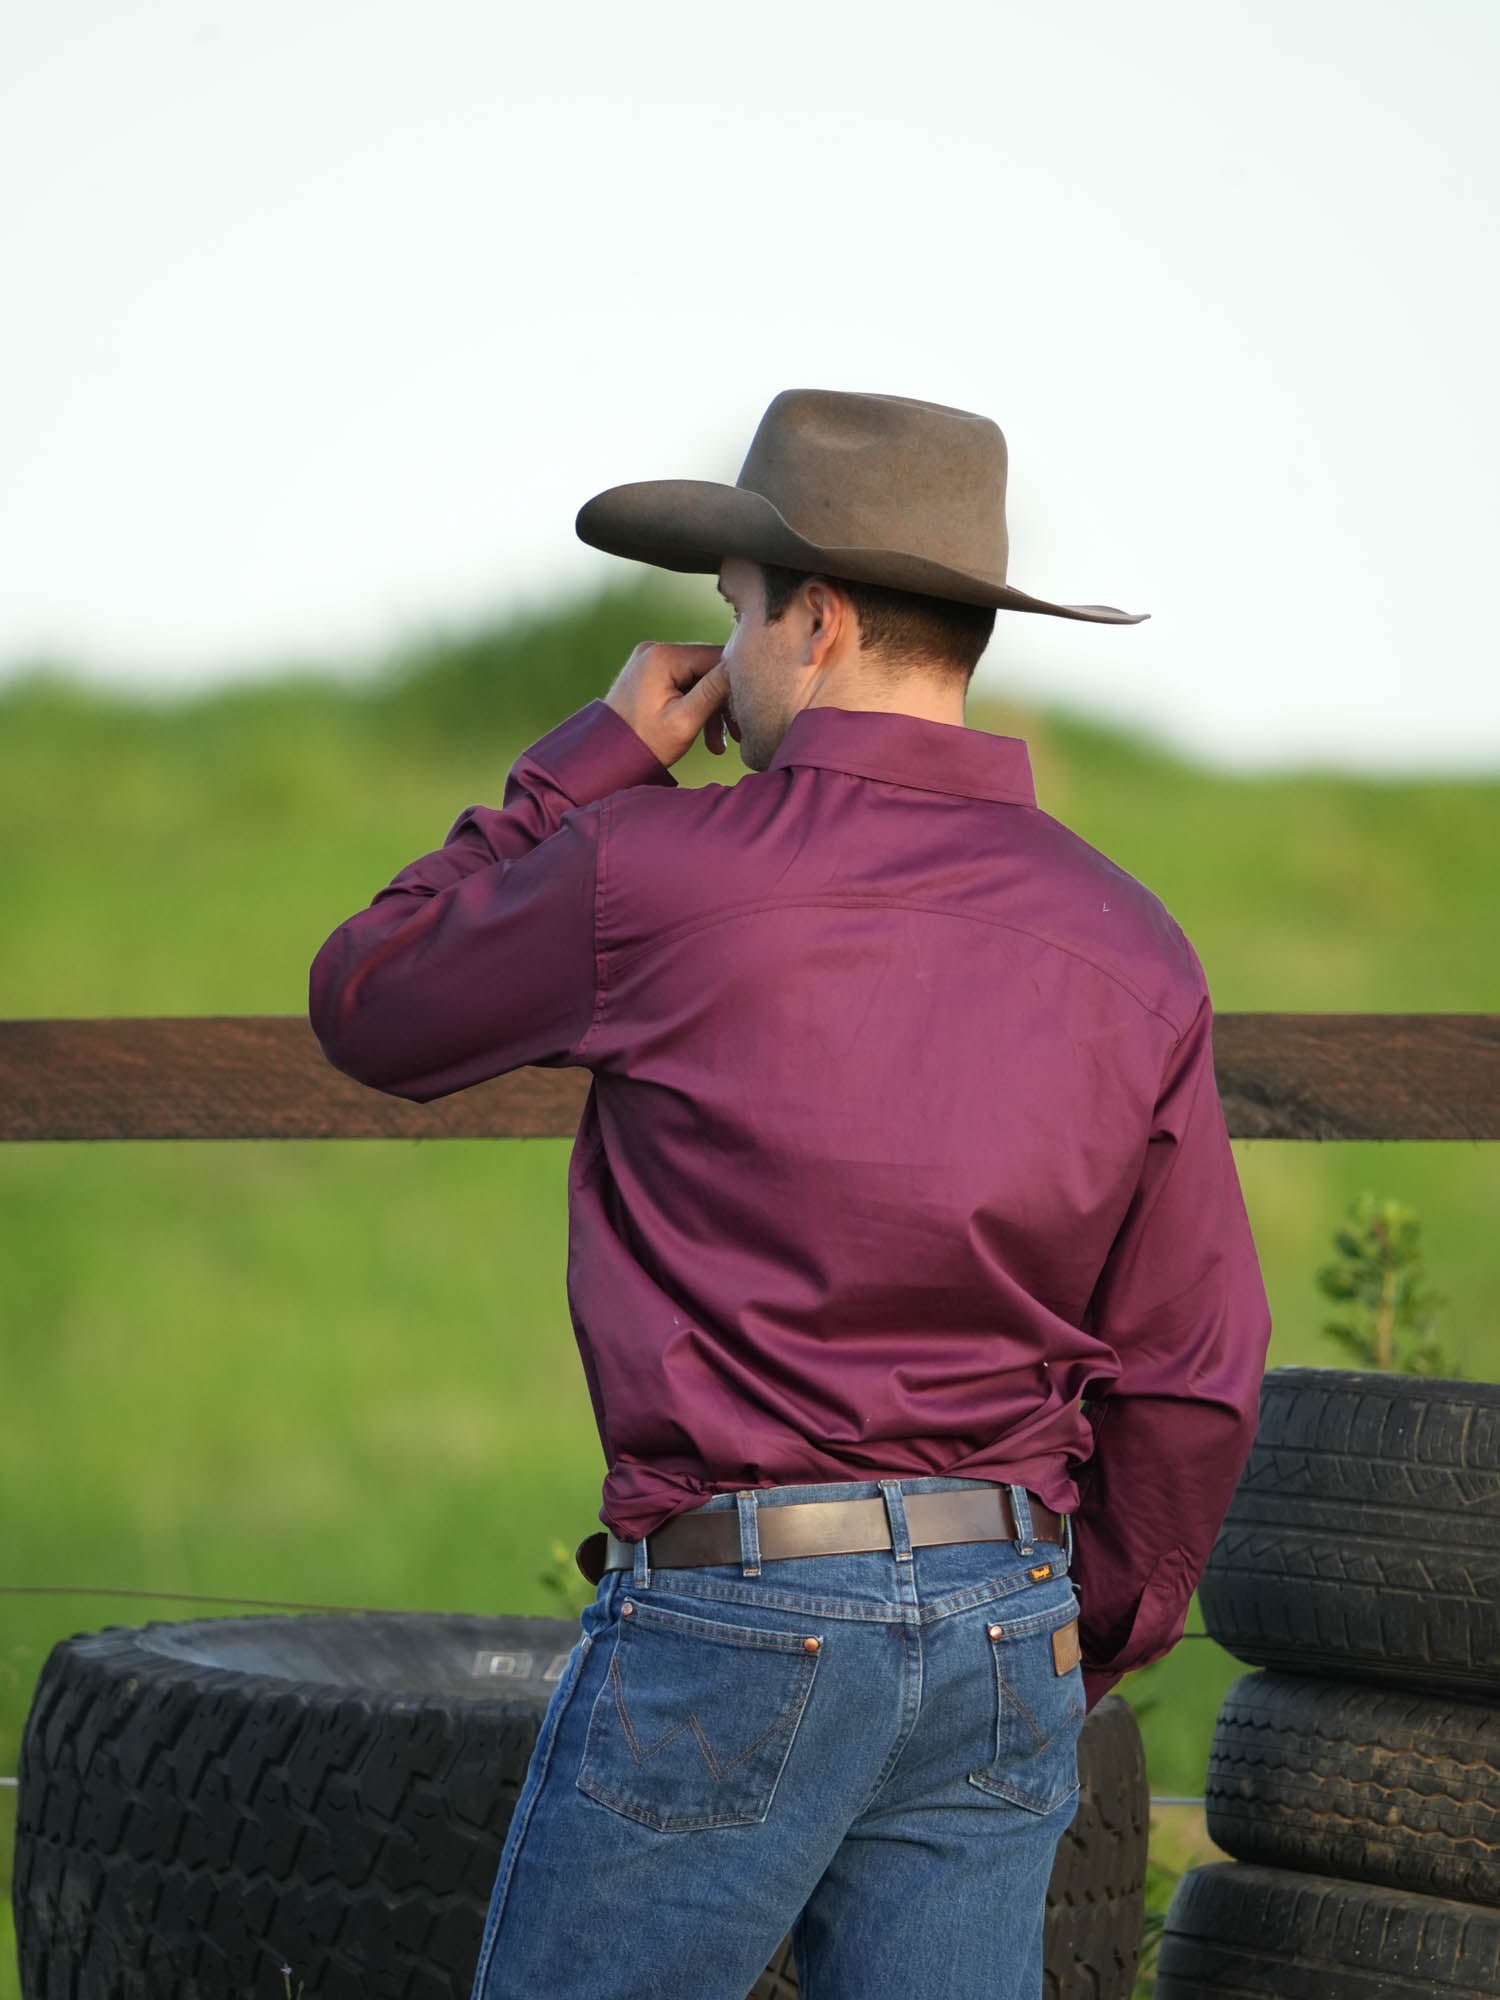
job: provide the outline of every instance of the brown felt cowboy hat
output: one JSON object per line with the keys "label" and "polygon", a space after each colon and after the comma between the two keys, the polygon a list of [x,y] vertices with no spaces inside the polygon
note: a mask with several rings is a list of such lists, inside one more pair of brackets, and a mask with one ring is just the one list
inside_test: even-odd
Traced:
{"label": "brown felt cowboy hat", "polygon": [[1005,437],[992,419],[962,409],[900,396],[795,388],[778,394],[763,414],[735,485],[688,479],[656,479],[613,486],[587,500],[576,517],[576,533],[585,543],[610,553],[680,572],[715,572],[729,555],[970,603],[1097,622],[1136,623],[1149,618],[1104,605],[1056,603],[1029,595],[1005,583],[1008,549],[1005,503],[1008,458]]}

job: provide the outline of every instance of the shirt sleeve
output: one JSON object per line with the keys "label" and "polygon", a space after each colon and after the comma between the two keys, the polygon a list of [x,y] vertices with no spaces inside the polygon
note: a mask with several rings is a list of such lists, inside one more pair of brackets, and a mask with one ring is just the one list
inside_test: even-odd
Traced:
{"label": "shirt sleeve", "polygon": [[1096,1403],[1084,1405],[1095,1438],[1092,1456],[1081,1465],[1071,1568],[1080,1601],[1080,1641],[1086,1705],[1090,1708],[1127,1672],[1167,1654],[1182,1635],[1188,1607],[1253,1444],[1272,1320],[1213,1069],[1211,1000],[1205,988],[1195,1014],[1168,1057],[1139,1181],[1091,1297],[1086,1324],[1117,1351],[1122,1370]]}
{"label": "shirt sleeve", "polygon": [[412,862],[324,941],[309,968],[309,1021],[332,1066],[374,1089],[417,1102],[428,1102],[525,1065],[574,1065],[593,1019],[597,992],[596,898],[605,806],[614,791],[643,783],[676,786],[676,779],[617,711],[602,699],[588,703],[521,754],[508,775],[501,809],[473,804],[458,814],[441,848]]}

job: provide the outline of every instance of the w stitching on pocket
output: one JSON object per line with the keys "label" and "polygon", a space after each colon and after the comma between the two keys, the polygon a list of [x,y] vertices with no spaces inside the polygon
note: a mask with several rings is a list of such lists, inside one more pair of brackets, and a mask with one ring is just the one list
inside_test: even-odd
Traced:
{"label": "w stitching on pocket", "polygon": [[997,1676],[998,1688],[1001,1699],[1009,1702],[1020,1714],[1026,1723],[1039,1747],[1043,1747],[1050,1739],[1038,1725],[1019,1692],[1007,1678],[997,1662]]}
{"label": "w stitching on pocket", "polygon": [[[610,1664],[593,1706],[575,1784],[596,1801],[659,1831],[687,1831],[764,1821],[809,1697],[822,1645],[807,1649],[808,1634],[725,1624],[628,1597],[623,1603]],[[754,1732],[742,1743],[735,1733]]]}
{"label": "w stitching on pocket", "polygon": [[757,1751],[784,1727],[784,1718],[779,1716],[773,1720],[762,1736],[725,1764],[718,1759],[693,1710],[679,1724],[660,1737],[649,1750],[643,1746],[625,1705],[618,1649],[611,1660],[606,1683],[611,1687],[620,1724],[638,1766],[661,1754],[685,1728],[691,1731],[707,1765],[716,1780],[720,1781]]}
{"label": "w stitching on pocket", "polygon": [[[1044,1617],[1016,1621],[985,1632],[992,1667],[995,1708],[992,1712],[993,1753],[989,1763],[967,1773],[969,1783],[1033,1812],[1050,1813],[1065,1804],[1080,1788],[1076,1759],[1076,1742],[1084,1714],[1080,1668],[1076,1665],[1065,1675],[1042,1680],[1042,1686],[1060,1699],[1066,1689],[1069,1705],[1047,1734],[1018,1688],[1016,1673],[1007,1669],[1003,1647],[1024,1644],[1041,1646],[1052,1632],[1077,1615],[1076,1602],[1064,1602]],[[1012,1717],[1023,1723],[1031,1743],[1018,1739]],[[1038,1673],[1053,1677],[1049,1643],[1045,1662]]]}

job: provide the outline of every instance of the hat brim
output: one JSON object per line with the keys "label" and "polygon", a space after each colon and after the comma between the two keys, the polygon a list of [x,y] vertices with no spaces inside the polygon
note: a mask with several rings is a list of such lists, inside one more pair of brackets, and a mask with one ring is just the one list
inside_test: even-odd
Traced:
{"label": "hat brim", "polygon": [[1110,606],[1063,604],[1037,598],[1002,582],[899,551],[819,545],[798,534],[769,500],[749,488],[684,478],[629,482],[604,490],[583,504],[574,523],[579,539],[605,552],[679,572],[713,573],[728,555],[788,566],[993,608],[1120,624],[1143,622],[1151,614],[1132,614]]}

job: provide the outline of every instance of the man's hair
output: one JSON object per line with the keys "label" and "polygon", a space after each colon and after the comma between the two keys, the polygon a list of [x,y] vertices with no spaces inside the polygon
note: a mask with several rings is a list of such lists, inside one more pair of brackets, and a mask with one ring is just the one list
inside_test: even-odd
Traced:
{"label": "man's hair", "polygon": [[[997,608],[831,576],[823,578],[848,594],[854,608],[862,650],[893,669],[925,667],[961,677],[966,686],[992,634]],[[780,619],[801,585],[816,573],[761,562],[766,620],[773,623]]]}

